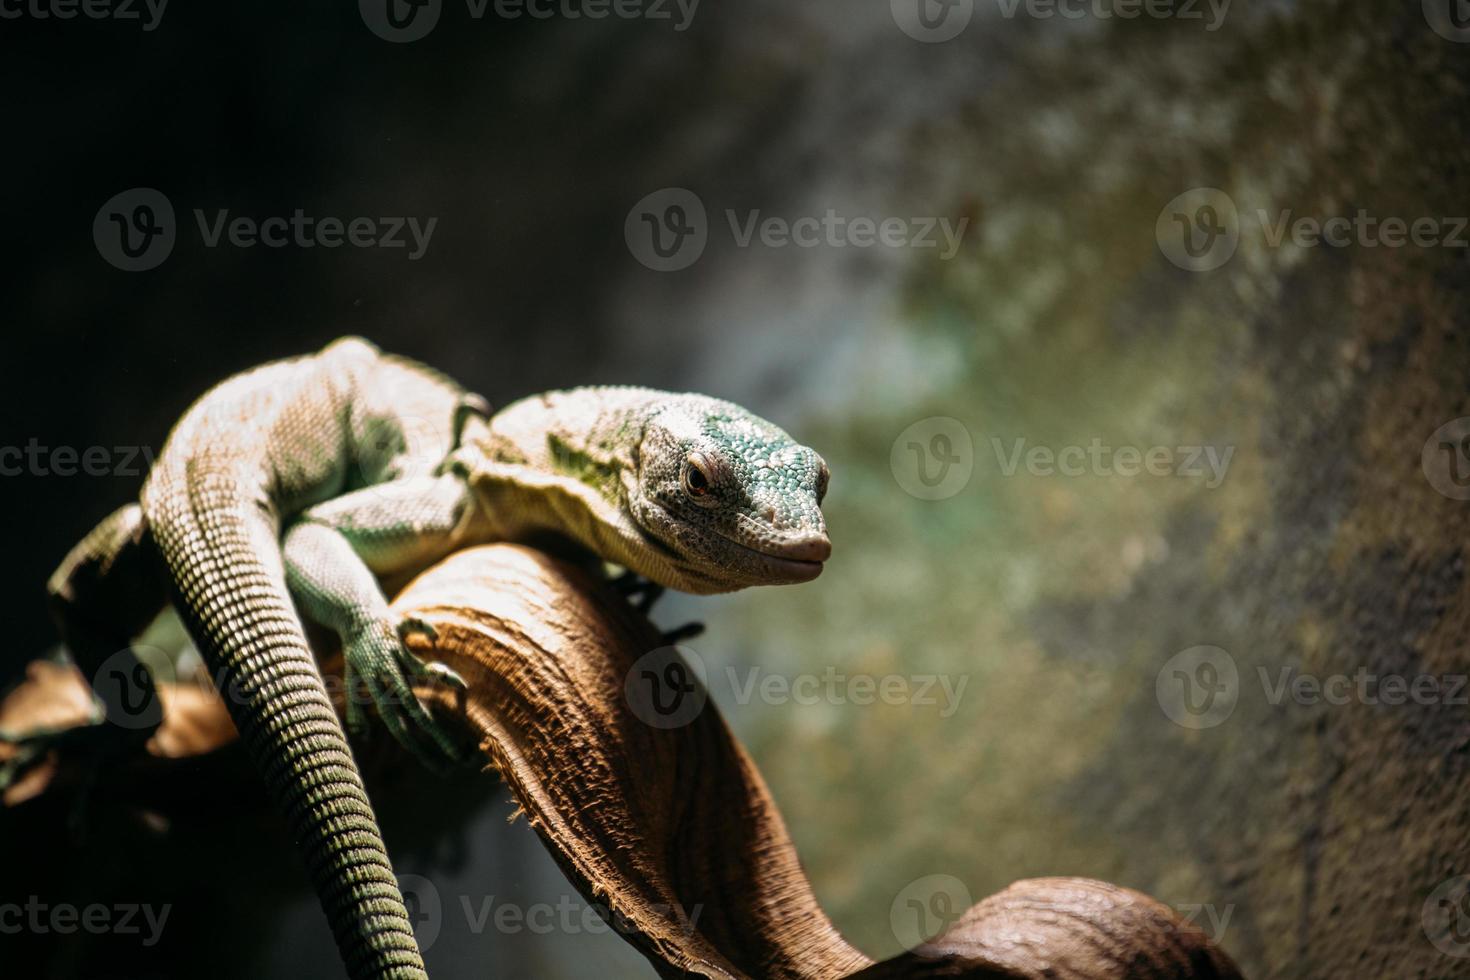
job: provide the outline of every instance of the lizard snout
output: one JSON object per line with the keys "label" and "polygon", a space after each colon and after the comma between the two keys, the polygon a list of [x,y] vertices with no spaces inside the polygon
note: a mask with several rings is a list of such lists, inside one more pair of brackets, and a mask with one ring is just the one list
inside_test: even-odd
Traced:
{"label": "lizard snout", "polygon": [[831,553],[831,543],[827,534],[820,531],[813,531],[788,536],[778,543],[771,551],[780,557],[792,560],[822,562],[827,560]]}

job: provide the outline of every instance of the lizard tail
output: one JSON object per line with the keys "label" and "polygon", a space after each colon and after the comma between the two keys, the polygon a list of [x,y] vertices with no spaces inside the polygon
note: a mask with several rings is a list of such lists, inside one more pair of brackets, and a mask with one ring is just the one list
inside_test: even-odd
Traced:
{"label": "lizard tail", "polygon": [[279,522],[255,490],[224,469],[205,474],[196,460],[170,473],[156,470],[145,495],[144,508],[178,596],[178,606],[203,653],[251,757],[304,852],[316,888],[351,978],[427,978],[409,917],[360,776],[286,588],[278,540]]}

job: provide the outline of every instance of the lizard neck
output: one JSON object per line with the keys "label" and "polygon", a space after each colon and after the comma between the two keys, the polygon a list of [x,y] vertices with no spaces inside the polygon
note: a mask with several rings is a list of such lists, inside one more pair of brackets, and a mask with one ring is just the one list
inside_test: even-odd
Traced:
{"label": "lizard neck", "polygon": [[549,533],[563,536],[617,564],[631,567],[646,556],[647,541],[628,512],[627,502],[636,488],[639,444],[657,393],[647,389],[624,387],[590,387],[542,394],[514,403],[495,415],[479,432],[467,436],[465,470],[497,539],[524,540]]}

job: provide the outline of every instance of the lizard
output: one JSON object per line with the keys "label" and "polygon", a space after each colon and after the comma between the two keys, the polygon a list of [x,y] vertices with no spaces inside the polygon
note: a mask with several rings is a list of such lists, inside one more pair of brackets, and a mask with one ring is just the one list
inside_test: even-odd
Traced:
{"label": "lizard", "polygon": [[[124,658],[124,674],[151,696],[152,679],[127,650],[130,642],[171,599],[200,650],[252,758],[301,846],[349,976],[423,977],[426,973],[372,808],[304,633],[304,618],[335,631],[342,642],[349,694],[363,685],[390,734],[426,762],[457,761],[461,753],[412,692],[414,678],[464,683],[445,667],[422,663],[402,642],[426,623],[393,621],[379,580],[414,573],[461,547],[498,540],[557,541],[661,587],[708,595],[758,585],[807,582],[819,575],[832,550],[821,508],[830,476],[823,458],[776,426],[732,403],[701,395],[616,386],[574,388],[525,398],[497,411],[438,371],[349,336],[311,354],[268,364],[226,380],[203,395],[175,424],[136,501],[112,514],[71,551],[47,584],[53,613],[64,641],[83,671]],[[104,720],[132,710],[140,699],[110,699],[98,694]],[[358,735],[367,724],[361,700],[348,696],[347,729]]]}

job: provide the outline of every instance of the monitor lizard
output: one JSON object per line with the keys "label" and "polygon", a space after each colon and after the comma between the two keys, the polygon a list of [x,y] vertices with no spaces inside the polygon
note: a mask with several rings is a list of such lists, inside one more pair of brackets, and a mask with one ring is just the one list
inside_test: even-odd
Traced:
{"label": "monitor lizard", "polygon": [[[426,624],[393,621],[378,579],[420,571],[459,547],[499,540],[559,539],[660,586],[701,594],[812,580],[831,552],[821,506],[829,478],[825,461],[772,424],[725,400],[635,387],[585,387],[531,396],[492,415],[484,401],[432,369],[349,336],[311,355],[274,362],[226,380],[202,396],[175,425],[138,500],[109,516],[69,554],[49,583],[53,611],[67,645],[85,672],[128,656],[129,643],[171,598],[211,670],[251,756],[301,846],[350,976],[422,977],[425,971],[371,805],[304,633],[302,615],[338,633],[351,691],[363,684],[389,732],[419,757],[434,764],[464,757],[411,691],[415,678],[463,683],[448,669],[423,663],[407,650],[402,637]],[[348,697],[348,728],[359,733],[367,721],[359,699]],[[132,660],[124,673],[151,695],[148,672]],[[136,707],[103,697],[105,719]]]}

